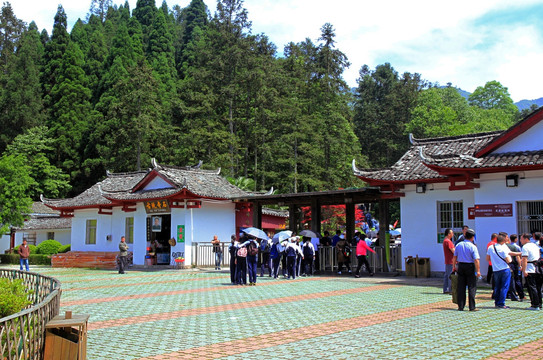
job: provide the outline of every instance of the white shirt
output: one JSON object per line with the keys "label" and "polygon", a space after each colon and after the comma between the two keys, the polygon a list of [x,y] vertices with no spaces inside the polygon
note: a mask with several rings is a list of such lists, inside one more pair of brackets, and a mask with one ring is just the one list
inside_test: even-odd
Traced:
{"label": "white shirt", "polygon": [[509,264],[505,261],[509,256],[510,251],[506,244],[495,244],[495,245],[489,246],[487,250],[487,255],[489,255],[492,263],[492,268],[494,272],[501,271],[509,268]]}
{"label": "white shirt", "polygon": [[528,265],[527,263],[526,272],[529,273],[535,273],[535,268],[534,264],[530,264],[529,262],[538,260],[540,257],[540,252],[539,248],[535,243],[529,242],[522,246],[522,257],[527,257]]}

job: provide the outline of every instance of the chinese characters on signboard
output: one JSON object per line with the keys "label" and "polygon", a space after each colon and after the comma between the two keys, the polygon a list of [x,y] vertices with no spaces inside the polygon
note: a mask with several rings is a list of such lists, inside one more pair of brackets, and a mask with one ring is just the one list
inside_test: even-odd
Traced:
{"label": "chinese characters on signboard", "polygon": [[168,200],[155,200],[151,201],[146,201],[145,200],[144,205],[146,212],[147,213],[160,213],[169,212],[170,210]]}
{"label": "chinese characters on signboard", "polygon": [[177,228],[177,241],[180,243],[184,243],[185,241],[185,226],[183,225],[178,225]]}
{"label": "chinese characters on signboard", "polygon": [[473,207],[468,208],[468,219],[474,219],[477,217],[509,217],[513,216],[513,208],[512,204],[477,204]]}

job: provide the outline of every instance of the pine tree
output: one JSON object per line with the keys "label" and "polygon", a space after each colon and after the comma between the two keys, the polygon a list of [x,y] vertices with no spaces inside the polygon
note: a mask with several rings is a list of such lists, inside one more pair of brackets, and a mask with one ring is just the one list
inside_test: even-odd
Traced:
{"label": "pine tree", "polygon": [[44,124],[45,118],[40,81],[39,78],[44,49],[41,43],[39,34],[36,25],[33,21],[22,37],[16,54],[10,65],[6,78],[5,85],[0,102],[0,123],[3,130],[0,136],[0,152],[4,150],[6,145],[13,140],[15,136],[32,127]]}

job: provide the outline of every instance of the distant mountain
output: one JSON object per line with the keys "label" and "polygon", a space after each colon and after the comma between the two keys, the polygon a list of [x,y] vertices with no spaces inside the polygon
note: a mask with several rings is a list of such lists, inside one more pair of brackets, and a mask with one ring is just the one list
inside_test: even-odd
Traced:
{"label": "distant mountain", "polygon": [[528,100],[522,100],[514,104],[518,107],[519,111],[530,108],[532,104],[536,104],[539,107],[543,106],[543,98],[538,98],[540,99]]}
{"label": "distant mountain", "polygon": [[[530,108],[532,104],[536,104],[539,107],[543,106],[543,97],[538,99],[530,100],[522,100],[518,102],[514,103],[520,111]],[[468,99],[471,94],[471,93],[466,91],[459,88],[455,88],[459,93],[461,95],[465,98]],[[444,87],[446,86],[441,86]]]}

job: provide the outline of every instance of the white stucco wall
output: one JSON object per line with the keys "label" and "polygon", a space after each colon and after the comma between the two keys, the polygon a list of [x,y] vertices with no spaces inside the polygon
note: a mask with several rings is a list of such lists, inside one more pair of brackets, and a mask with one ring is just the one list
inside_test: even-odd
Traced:
{"label": "white stucco wall", "polygon": [[[463,201],[464,219],[463,223],[469,226],[474,226],[474,220],[468,220],[468,215],[467,208],[473,206],[473,192],[470,190],[454,191],[448,191],[449,184],[434,184],[428,186],[426,193],[422,194],[415,193],[415,186],[406,186],[405,192],[406,196],[400,200],[401,212],[402,246],[402,257],[413,256],[426,257],[430,258],[430,265],[431,271],[444,271],[444,257],[442,244],[438,242],[437,201]],[[405,263],[403,262],[402,267],[405,271]]]}
{"label": "white stucco wall", "polygon": [[[135,265],[144,265],[147,245],[146,218],[153,215],[146,213],[142,203],[138,203],[136,212],[123,212],[120,207],[114,208],[111,215],[99,215],[97,210],[85,210],[75,211],[72,221],[72,251],[118,251],[118,246],[121,236],[125,234],[126,217],[134,217],[134,243],[129,245],[129,249],[134,255],[133,260]],[[235,233],[235,205],[231,202],[217,202],[204,200],[200,209],[181,209],[175,208],[171,209],[171,237],[177,239],[177,225],[185,225],[185,243],[177,242],[176,246],[172,248],[170,252],[183,252],[185,257],[185,264],[191,264],[191,247],[193,242],[209,242],[216,233],[223,242],[228,242],[231,234]],[[97,219],[97,235],[96,244],[85,244],[86,224],[86,219]],[[107,235],[111,235],[112,241],[106,240]]]}
{"label": "white stucco wall", "polygon": [[24,236],[28,236],[29,233],[36,233],[36,246],[47,239],[48,232],[54,232],[54,240],[59,241],[62,245],[70,244],[71,240],[71,229],[51,229],[49,230],[44,230],[22,231],[17,231],[15,234],[15,245],[21,244]]}
{"label": "white stucco wall", "polygon": [[4,251],[9,249],[10,245],[10,236],[9,234],[7,235],[1,235],[0,238],[0,252],[3,253],[4,253]]}
{"label": "white stucco wall", "polygon": [[[436,184],[427,186],[436,190],[429,190],[424,194],[416,194],[412,185],[405,188],[406,196],[400,200],[401,204],[402,228],[402,257],[410,256],[429,257],[432,271],[444,271],[444,257],[441,243],[437,243],[437,201],[463,201],[464,217],[463,223],[476,230],[476,242],[481,258],[481,272],[486,275],[488,264],[486,257],[486,246],[490,239],[491,234],[504,231],[510,234],[519,232],[517,225],[517,201],[543,201],[543,171],[520,172],[519,186],[510,188],[505,186],[505,176],[511,173],[483,174],[478,181],[481,187],[473,190],[455,191],[448,191],[448,184]],[[474,220],[468,220],[468,207],[472,207],[476,204],[513,204],[513,217],[478,217]]]}
{"label": "white stucco wall", "polygon": [[527,131],[513,139],[494,151],[493,153],[518,152],[516,151],[534,151],[542,149],[541,139],[543,135],[543,122],[539,122],[536,124]]}

